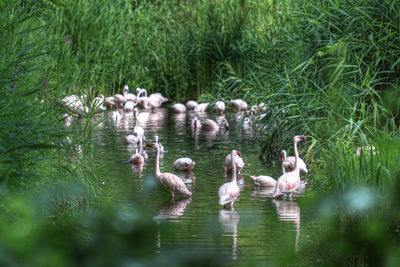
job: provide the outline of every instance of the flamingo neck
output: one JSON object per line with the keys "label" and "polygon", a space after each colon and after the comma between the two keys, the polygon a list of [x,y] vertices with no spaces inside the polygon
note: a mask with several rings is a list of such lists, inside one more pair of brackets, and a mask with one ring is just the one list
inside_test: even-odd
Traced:
{"label": "flamingo neck", "polygon": [[234,161],[234,152],[231,153],[232,170],[232,181],[230,182],[235,183],[236,183],[237,178],[236,169],[236,165]]}
{"label": "flamingo neck", "polygon": [[298,140],[297,142],[297,139],[294,143],[294,147],[295,159],[294,170],[292,171],[299,171],[299,165],[298,167],[299,157],[297,147]]}
{"label": "flamingo neck", "polygon": [[156,177],[159,177],[161,175],[159,163],[160,153],[160,149],[158,145],[158,143],[156,147],[157,153],[155,165],[155,173]]}

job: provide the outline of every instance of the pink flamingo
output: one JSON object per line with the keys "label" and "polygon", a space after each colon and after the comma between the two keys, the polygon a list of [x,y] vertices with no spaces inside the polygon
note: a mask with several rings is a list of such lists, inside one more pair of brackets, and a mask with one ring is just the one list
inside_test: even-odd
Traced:
{"label": "pink flamingo", "polygon": [[299,166],[298,161],[299,163],[299,157],[297,147],[297,143],[302,140],[307,140],[306,136],[300,135],[296,135],[294,138],[294,142],[295,162],[293,171],[286,173],[285,173],[279,177],[275,190],[273,197],[277,197],[282,195],[284,194],[289,195],[290,198],[292,194],[295,190],[296,190],[299,185],[300,181],[300,173]]}
{"label": "pink flamingo", "polygon": [[129,163],[137,165],[141,165],[144,164],[144,159],[142,155],[138,152],[138,150],[137,148],[135,154],[132,155],[128,161]]}
{"label": "pink flamingo", "polygon": [[[291,172],[294,168],[295,161],[295,157],[293,156],[286,157],[286,151],[284,150],[281,151],[282,168],[282,172],[285,173],[287,168]],[[302,159],[300,158],[298,158],[298,163],[300,172],[307,173],[308,173],[308,171],[306,165]]]}
{"label": "pink flamingo", "polygon": [[192,130],[195,131],[200,129],[202,125],[200,120],[196,117],[194,117],[191,123]]}
{"label": "pink flamingo", "polygon": [[187,157],[183,157],[185,158],[180,158],[176,160],[175,161],[173,164],[174,169],[178,171],[191,171],[194,167],[196,163],[195,162],[195,161]]}
{"label": "pink flamingo", "polygon": [[160,149],[158,144],[156,143],[152,143],[151,145],[147,145],[146,148],[149,146],[150,147],[155,148],[157,149],[157,153],[155,165],[155,174],[156,178],[163,187],[171,194],[173,200],[175,195],[176,194],[180,194],[189,197],[193,194],[186,188],[186,186],[183,181],[179,177],[174,174],[170,173],[162,173],[161,174],[159,165],[160,155]]}
{"label": "pink flamingo", "polygon": [[225,109],[225,103],[222,101],[218,101],[216,102],[214,107],[217,115],[222,115],[224,113]]}
{"label": "pink flamingo", "polygon": [[238,187],[236,179],[237,179],[236,172],[236,165],[234,159],[234,158],[237,154],[237,150],[232,150],[231,154],[232,174],[232,178],[231,182],[228,182],[224,184],[220,187],[218,192],[219,200],[219,204],[224,207],[224,209],[227,204],[231,204],[230,205],[231,210],[233,210],[233,206],[236,199],[238,198],[239,194],[239,187]]}
{"label": "pink flamingo", "polygon": [[269,176],[266,176],[262,175],[260,176],[250,176],[250,177],[253,181],[255,186],[268,187],[275,187],[277,182],[275,179]]}
{"label": "pink flamingo", "polygon": [[[238,174],[243,169],[244,165],[244,163],[241,152],[237,150],[233,150],[230,156],[229,154],[228,154],[225,159],[225,164],[224,162],[223,168],[224,176],[227,177],[229,172],[230,173],[233,172],[231,167],[232,165],[232,158],[235,164],[235,170]],[[235,155],[232,157],[231,158],[232,153]]]}

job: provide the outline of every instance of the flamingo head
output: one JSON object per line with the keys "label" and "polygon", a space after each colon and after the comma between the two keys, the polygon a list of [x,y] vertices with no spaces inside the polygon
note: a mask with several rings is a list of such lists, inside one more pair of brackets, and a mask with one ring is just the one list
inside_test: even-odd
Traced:
{"label": "flamingo head", "polygon": [[150,143],[152,144],[148,144],[143,148],[146,149],[150,147],[155,148],[159,147],[158,146],[158,144],[156,143]]}
{"label": "flamingo head", "polygon": [[283,161],[286,157],[286,152],[287,151],[283,150],[281,152],[281,161]]}
{"label": "flamingo head", "polygon": [[306,141],[304,140],[307,140],[306,136],[302,135],[297,135],[294,137],[294,141],[297,142],[302,140]]}

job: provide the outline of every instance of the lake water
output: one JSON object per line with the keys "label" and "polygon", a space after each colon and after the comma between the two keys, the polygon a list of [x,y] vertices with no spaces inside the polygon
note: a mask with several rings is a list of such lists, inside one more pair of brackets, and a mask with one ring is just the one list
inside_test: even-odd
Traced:
{"label": "lake water", "polygon": [[[113,121],[111,113],[106,113],[107,119],[96,129],[96,162],[104,174],[99,182],[100,198],[118,202],[134,203],[141,199],[141,205],[146,205],[157,227],[155,242],[154,253],[162,254],[166,251],[179,248],[180,255],[194,255],[198,253],[208,253],[221,255],[229,263],[244,265],[252,263],[261,264],[276,262],[276,256],[284,257],[286,252],[293,252],[297,247],[300,239],[308,239],[302,235],[301,222],[304,218],[300,198],[306,198],[306,186],[294,195],[294,200],[277,200],[272,198],[273,188],[257,188],[253,186],[249,175],[269,175],[277,179],[281,174],[281,162],[278,157],[275,161],[265,162],[259,159],[259,148],[253,143],[249,141],[251,137],[251,129],[243,126],[241,114],[237,113],[227,113],[226,118],[230,125],[230,130],[207,134],[201,131],[194,133],[189,125],[193,117],[198,116],[202,121],[206,118],[217,119],[214,113],[195,114],[189,111],[185,114],[173,114],[168,109],[162,108],[152,112],[141,110],[143,120],[138,123],[145,129],[146,143],[154,142],[156,134],[167,152],[160,161],[161,172],[171,172],[179,175],[193,194],[191,198],[176,197],[174,202],[168,193],[158,185],[154,175],[155,156],[152,150],[148,150],[149,159],[145,162],[141,173],[129,164],[121,164],[135,151],[135,147],[128,147],[125,143],[125,136],[133,133],[135,122],[133,113],[125,113],[120,121]],[[234,206],[234,210],[223,209],[218,203],[218,188],[226,182],[223,173],[223,164],[225,158],[233,149],[240,150],[246,165],[241,172],[243,179],[239,180],[240,188],[240,195]],[[191,174],[177,173],[172,169],[173,162],[180,157],[189,157],[195,161],[196,165]],[[288,144],[284,149],[288,149],[294,144]]]}

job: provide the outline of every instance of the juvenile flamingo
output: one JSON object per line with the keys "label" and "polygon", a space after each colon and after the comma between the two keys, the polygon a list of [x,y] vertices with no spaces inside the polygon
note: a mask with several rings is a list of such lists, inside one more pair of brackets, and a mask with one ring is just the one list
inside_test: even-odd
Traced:
{"label": "juvenile flamingo", "polygon": [[189,197],[193,194],[186,188],[186,186],[183,181],[179,177],[174,174],[170,173],[162,173],[161,174],[159,165],[160,155],[160,149],[158,144],[156,143],[152,143],[151,145],[147,145],[146,148],[149,147],[155,148],[157,149],[157,153],[155,165],[155,174],[156,178],[163,187],[171,194],[173,200],[176,193],[177,194],[183,195],[187,197]]}
{"label": "juvenile flamingo", "polygon": [[173,164],[174,169],[178,171],[191,171],[194,167],[196,163],[195,162],[195,161],[187,157],[183,157],[185,158],[180,158],[176,160],[175,161]]}
{"label": "juvenile flamingo", "polygon": [[[291,172],[294,168],[295,161],[295,157],[293,156],[286,157],[286,151],[284,150],[281,151],[282,168],[282,172],[285,173],[287,168]],[[302,159],[300,157],[298,163],[300,171],[300,172],[307,173],[308,173],[308,171],[306,165]]]}
{"label": "juvenile flamingo", "polygon": [[236,172],[236,165],[234,161],[234,157],[238,154],[236,150],[232,150],[231,154],[232,172],[232,178],[231,182],[228,182],[224,184],[220,187],[218,192],[219,200],[219,204],[224,207],[224,209],[227,204],[231,204],[230,205],[231,210],[233,210],[233,206],[236,199],[238,198],[239,194],[239,187],[238,187],[236,179],[237,179]]}
{"label": "juvenile flamingo", "polygon": [[296,135],[294,138],[294,142],[295,162],[293,171],[285,173],[279,177],[275,190],[273,197],[277,197],[282,195],[285,194],[289,196],[289,198],[291,197],[292,193],[296,190],[299,185],[300,181],[300,171],[298,161],[299,163],[299,157],[297,147],[297,143],[302,140],[307,140],[306,136],[300,135]]}
{"label": "juvenile flamingo", "polygon": [[277,182],[275,179],[269,176],[266,176],[262,175],[260,176],[250,176],[250,177],[253,181],[255,186],[268,187],[275,187]]}

